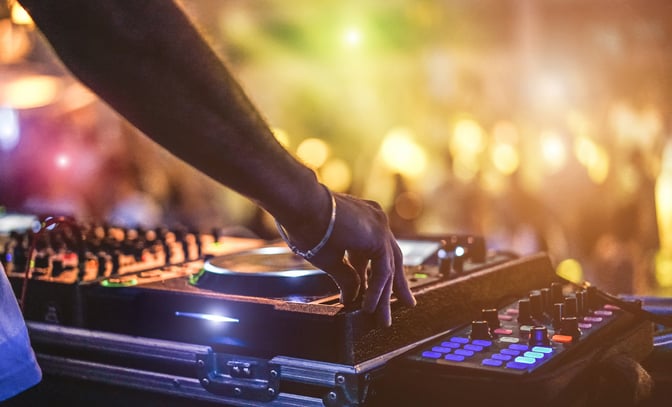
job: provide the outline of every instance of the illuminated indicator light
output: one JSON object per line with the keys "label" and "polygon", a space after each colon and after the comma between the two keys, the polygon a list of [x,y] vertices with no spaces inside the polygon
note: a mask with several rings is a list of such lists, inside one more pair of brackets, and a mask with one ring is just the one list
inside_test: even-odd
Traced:
{"label": "illuminated indicator light", "polygon": [[414,276],[414,278],[419,279],[424,279],[428,277],[428,275],[424,273],[415,273]]}
{"label": "illuminated indicator light", "polygon": [[583,318],[584,322],[594,323],[601,322],[604,320],[600,317],[593,317],[587,316]]}
{"label": "illuminated indicator light", "polygon": [[514,350],[522,351],[526,351],[530,349],[529,348],[527,345],[517,344],[512,344],[507,348]]}
{"label": "illuminated indicator light", "polygon": [[513,315],[517,315],[519,314],[519,310],[514,308],[510,308],[506,310],[506,314]]}
{"label": "illuminated indicator light", "polygon": [[498,319],[502,321],[511,321],[513,320],[513,316],[512,315],[500,314],[499,316],[498,314]]}
{"label": "illuminated indicator light", "polygon": [[466,251],[463,247],[459,246],[458,245],[455,249],[455,254],[458,258],[459,257],[463,256],[466,252]]}
{"label": "illuminated indicator light", "polygon": [[492,345],[492,341],[486,340],[477,339],[472,341],[472,344],[483,347],[488,347]]}
{"label": "illuminated indicator light", "polygon": [[613,314],[613,312],[608,310],[598,310],[594,311],[594,314],[600,316],[612,316]]}
{"label": "illuminated indicator light", "polygon": [[133,286],[137,284],[137,280],[133,278],[134,279],[127,279],[123,280],[119,279],[107,279],[102,281],[101,284],[104,287],[109,287],[113,288],[118,287],[124,287]]}
{"label": "illuminated indicator light", "polygon": [[520,351],[516,350],[508,349],[502,349],[500,352],[501,354],[513,356],[518,356],[520,355]]}
{"label": "illuminated indicator light", "polygon": [[497,354],[493,354],[491,357],[491,358],[504,361],[508,361],[512,359],[513,357],[518,355],[508,355],[499,353]]}
{"label": "illuminated indicator light", "polygon": [[456,349],[453,353],[457,355],[459,355],[469,357],[474,355],[474,352],[470,350],[462,349]]}
{"label": "illuminated indicator light", "polygon": [[504,363],[500,360],[489,359],[485,359],[482,361],[482,365],[487,366],[498,367],[502,365]]}
{"label": "illuminated indicator light", "polygon": [[529,352],[526,352],[522,355],[525,357],[536,359],[540,359],[544,357],[544,353],[528,351]]}
{"label": "illuminated indicator light", "polygon": [[484,348],[485,347],[481,346],[470,344],[466,344],[463,349],[470,351],[477,352],[481,352]]}
{"label": "illuminated indicator light", "polygon": [[422,353],[422,357],[434,359],[437,359],[441,357],[442,355],[441,353],[432,351],[425,351]]}
{"label": "illuminated indicator light", "polygon": [[562,343],[571,343],[573,338],[570,336],[557,334],[552,336],[551,340],[555,342]]}
{"label": "illuminated indicator light", "polygon": [[446,353],[450,353],[452,350],[453,349],[446,347],[436,346],[432,348],[432,351],[437,352]]}
{"label": "illuminated indicator light", "polygon": [[443,347],[451,348],[456,349],[460,347],[460,344],[455,342],[442,342],[441,345]]}
{"label": "illuminated indicator light", "polygon": [[593,325],[589,323],[578,323],[578,327],[582,329],[588,329],[592,328]]}
{"label": "illuminated indicator light", "polygon": [[499,339],[501,342],[510,343],[517,343],[521,340],[519,338],[513,337],[503,337]]}
{"label": "illuminated indicator light", "polygon": [[230,323],[238,323],[239,319],[218,315],[214,314],[198,313],[193,313],[176,311],[174,316],[184,317],[203,320],[221,323],[223,322]]}
{"label": "illuminated indicator light", "polygon": [[537,360],[536,359],[531,357],[519,356],[520,357],[516,357],[514,361],[518,363],[526,364],[531,365],[537,362]]}
{"label": "illuminated indicator light", "polygon": [[[493,332],[498,335],[511,335],[513,331],[511,329],[501,328],[496,328]],[[512,339],[516,339],[517,342],[518,340],[518,338],[510,338]],[[503,337],[502,339],[504,339]]]}
{"label": "illuminated indicator light", "polygon": [[451,337],[450,340],[450,342],[458,343],[463,344],[469,343],[469,339],[464,337]]}
{"label": "illuminated indicator light", "polygon": [[605,304],[603,308],[607,310],[613,310],[611,311],[619,310],[621,309],[617,306],[612,304]]}
{"label": "illuminated indicator light", "polygon": [[535,352],[546,354],[549,354],[553,352],[553,349],[549,347],[541,346],[536,346],[531,349],[534,353]]}
{"label": "illuminated indicator light", "polygon": [[465,357],[461,355],[452,354],[448,354],[444,356],[444,358],[445,360],[450,361],[461,362],[465,360]]}
{"label": "illuminated indicator light", "polygon": [[508,362],[506,366],[507,368],[519,370],[525,370],[529,368],[531,366],[530,365],[522,363],[514,362]]}

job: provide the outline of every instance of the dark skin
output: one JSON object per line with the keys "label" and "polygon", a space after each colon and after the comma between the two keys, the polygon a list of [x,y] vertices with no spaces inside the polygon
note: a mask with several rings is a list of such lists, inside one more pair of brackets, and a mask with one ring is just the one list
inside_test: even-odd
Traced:
{"label": "dark skin", "polygon": [[[294,244],[303,251],[314,247],[322,238],[329,222],[331,207],[329,194],[318,182],[314,173],[298,161],[277,142],[266,123],[226,67],[205,41],[178,5],[168,0],[122,1],[60,0],[22,0],[20,2],[70,71],[131,123],[171,153],[218,181],[250,199],[274,216],[285,228]],[[332,276],[339,286],[344,304],[355,302],[363,289],[362,310],[375,314],[381,325],[391,325],[390,303],[392,292],[404,304],[414,306],[415,302],[403,274],[402,255],[382,209],[377,203],[342,194],[335,194],[337,213],[333,233],[324,247],[309,261]],[[366,270],[370,265],[371,272],[367,282]]]}

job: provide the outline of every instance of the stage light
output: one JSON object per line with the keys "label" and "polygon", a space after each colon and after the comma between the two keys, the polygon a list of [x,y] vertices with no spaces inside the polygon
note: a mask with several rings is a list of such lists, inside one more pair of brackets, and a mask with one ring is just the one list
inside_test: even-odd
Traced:
{"label": "stage light", "polygon": [[33,26],[34,22],[30,16],[26,11],[18,2],[14,1],[11,7],[11,19],[12,23],[19,25]]}
{"label": "stage light", "polygon": [[18,77],[5,81],[0,88],[0,104],[18,109],[26,109],[46,106],[54,102],[61,95],[64,88],[63,80],[57,77],[46,75],[23,75]]}
{"label": "stage light", "polygon": [[0,107],[0,150],[5,151],[11,151],[18,145],[20,138],[20,125],[18,115],[16,111],[9,107]]}
{"label": "stage light", "polygon": [[425,172],[427,161],[426,154],[422,147],[414,141],[414,135],[409,129],[403,128],[396,128],[389,131],[381,145],[381,156],[386,166],[392,171],[401,175],[411,177],[416,177]]}
{"label": "stage light", "polygon": [[501,143],[496,143],[492,149],[491,156],[493,164],[498,171],[505,175],[511,175],[519,168],[519,156],[515,147],[509,144]]}
{"label": "stage light", "polygon": [[71,159],[68,155],[64,153],[61,153],[56,155],[54,160],[56,167],[61,168],[59,169],[64,169],[69,167],[71,163]]}
{"label": "stage light", "polygon": [[540,139],[541,147],[541,154],[544,159],[547,170],[551,173],[555,173],[561,170],[565,165],[567,157],[566,156],[566,148],[564,143],[560,134],[552,130],[546,130],[542,132]]}
{"label": "stage light", "polygon": [[352,27],[346,29],[343,35],[343,42],[347,47],[352,48],[358,47],[361,43],[362,39],[362,35],[359,29]]}

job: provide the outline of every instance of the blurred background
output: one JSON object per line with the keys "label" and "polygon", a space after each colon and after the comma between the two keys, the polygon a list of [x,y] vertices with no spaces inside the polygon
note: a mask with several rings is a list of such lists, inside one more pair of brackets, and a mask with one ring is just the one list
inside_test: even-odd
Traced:
{"label": "blurred background", "polygon": [[[590,281],[616,293],[663,294],[672,292],[672,150],[670,122],[672,107],[672,4],[667,0],[322,0],[183,0],[185,8],[235,74],[286,148],[307,163],[330,188],[381,202],[397,235],[464,233],[483,235],[490,248],[526,254],[547,250],[561,273]],[[272,222],[249,202],[183,164],[138,133],[68,74],[51,52],[24,11],[13,0],[0,5],[0,205],[5,212],[71,214],[80,219],[146,226],[184,224],[205,230],[215,227],[245,228],[262,237],[275,237]]]}

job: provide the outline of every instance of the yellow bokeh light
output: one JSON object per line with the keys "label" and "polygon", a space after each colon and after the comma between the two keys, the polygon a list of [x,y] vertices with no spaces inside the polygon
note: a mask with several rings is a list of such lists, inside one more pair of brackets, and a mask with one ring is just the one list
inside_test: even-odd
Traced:
{"label": "yellow bokeh light", "polygon": [[14,24],[21,25],[33,26],[34,24],[32,19],[30,16],[22,6],[16,2],[14,2],[11,7],[11,20]]}
{"label": "yellow bokeh light", "polygon": [[592,181],[597,184],[603,184],[608,175],[610,163],[609,155],[604,148],[598,145],[588,138],[583,136],[580,136],[576,138],[574,145],[574,152],[577,159],[582,165],[586,167],[589,176]]}
{"label": "yellow bokeh light", "polygon": [[415,142],[413,133],[409,130],[404,128],[398,128],[390,131],[385,138],[381,147],[381,152],[382,158],[386,166],[392,171],[399,174],[411,177],[415,177],[424,173],[427,163],[426,154],[422,147]]}
{"label": "yellow bokeh light", "polygon": [[467,155],[470,156],[474,156],[482,152],[485,147],[484,132],[481,126],[476,121],[469,119],[461,119],[455,124],[453,134],[449,148],[454,157]]}
{"label": "yellow bokeh light", "polygon": [[302,141],[297,148],[297,152],[296,153],[299,159],[312,169],[316,169],[321,167],[325,163],[329,156],[330,152],[330,148],[323,140],[315,138],[309,138]]}
{"label": "yellow bokeh light", "polygon": [[559,133],[552,130],[546,130],[542,132],[540,139],[541,145],[541,152],[546,164],[547,170],[551,173],[557,172],[563,168],[566,162],[567,156],[565,145]]}
{"label": "yellow bokeh light", "polygon": [[519,168],[519,155],[514,146],[504,143],[496,143],[491,151],[491,157],[493,164],[498,171],[505,175],[511,175]]}
{"label": "yellow bokeh light", "polygon": [[582,266],[577,260],[569,258],[564,260],[559,263],[556,269],[556,274],[561,277],[569,281],[577,284],[581,284],[584,280],[584,276]]}
{"label": "yellow bokeh light", "polygon": [[24,109],[40,107],[48,105],[56,101],[57,97],[62,93],[64,87],[62,80],[54,76],[40,75],[33,75],[20,77],[6,82],[0,90],[0,104],[18,109]]}
{"label": "yellow bokeh light", "polygon": [[360,30],[353,27],[351,27],[346,29],[343,35],[343,41],[345,45],[352,48],[356,47],[360,45],[362,40],[362,35]]}
{"label": "yellow bokeh light", "polygon": [[345,192],[350,188],[352,180],[352,172],[346,162],[337,158],[331,158],[324,164],[320,170],[320,177],[322,182],[332,190],[338,192]]}

